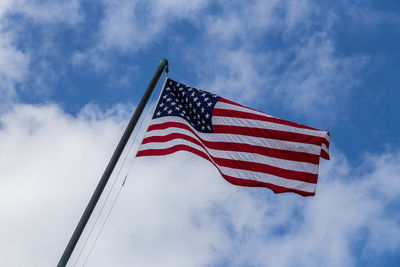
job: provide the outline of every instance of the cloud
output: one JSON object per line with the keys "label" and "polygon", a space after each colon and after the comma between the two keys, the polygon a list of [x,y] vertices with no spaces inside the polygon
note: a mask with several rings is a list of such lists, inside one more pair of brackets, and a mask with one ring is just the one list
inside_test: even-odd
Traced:
{"label": "cloud", "polygon": [[[173,69],[176,75],[186,72],[189,64],[195,86],[216,91],[233,100],[239,100],[245,104],[257,102],[271,106],[279,112],[290,112],[309,121],[334,121],[346,108],[351,95],[362,83],[361,73],[374,59],[374,55],[358,53],[343,53],[338,38],[337,30],[349,21],[355,21],[354,15],[367,10],[371,18],[376,17],[383,21],[383,12],[369,9],[367,4],[350,4],[346,0],[328,7],[310,0],[294,1],[264,1],[256,0],[246,4],[239,1],[200,1],[185,2],[173,0],[160,2],[126,1],[103,1],[104,15],[101,19],[96,36],[88,48],[76,52],[72,58],[72,63],[76,65],[90,64],[98,71],[108,70],[115,63],[110,59],[111,55],[130,55],[145,51],[161,43],[165,43],[165,53],[169,54],[168,47],[174,39],[181,41],[174,43],[182,51],[178,58],[184,62],[184,66],[177,66]],[[355,28],[369,27],[370,23],[358,19]],[[189,35],[178,31],[182,25],[192,31]],[[346,4],[359,13],[344,12]],[[386,22],[394,24],[393,14]]]}
{"label": "cloud", "polygon": [[[27,21],[29,21],[29,25],[38,24],[46,28],[46,32],[50,31],[49,23],[64,23],[67,25],[74,25],[82,21],[83,17],[80,7],[80,1],[76,0],[66,1],[32,1],[18,0],[14,1],[4,0],[0,4],[0,96],[1,100],[0,105],[0,111],[7,109],[13,102],[17,101],[19,96],[16,87],[24,82],[29,80],[31,82],[30,89],[32,88],[32,82],[30,78],[36,79],[40,83],[52,74],[55,75],[48,63],[42,58],[38,59],[37,55],[44,50],[48,50],[52,42],[48,39],[39,44],[35,43],[33,50],[28,45],[28,40],[24,39],[26,37],[28,29]],[[44,69],[43,73],[32,75],[32,64],[39,62],[41,62],[40,66]],[[20,40],[24,40],[22,44]]]}
{"label": "cloud", "polygon": [[331,39],[324,33],[318,33],[285,51],[284,71],[278,75],[276,86],[274,86],[273,91],[277,98],[281,99],[287,109],[312,114],[316,117],[321,116],[319,118],[334,117],[338,111],[343,109],[353,89],[361,83],[359,74],[368,61],[369,56],[356,56],[344,57],[337,55],[335,47]]}
{"label": "cloud", "polygon": [[[303,198],[292,194],[274,195],[266,189],[236,187],[224,181],[211,164],[185,152],[170,157],[137,159],[115,208],[88,262],[88,266],[308,266],[357,266],[360,260],[380,259],[398,251],[400,230],[398,209],[400,188],[399,176],[400,151],[395,149],[376,154],[366,154],[359,165],[351,165],[344,154],[332,147],[332,161],[322,163],[316,198]],[[335,116],[323,108],[328,105],[339,109],[361,82],[359,73],[371,59],[370,55],[343,54],[335,41],[333,27],[339,14],[334,9],[324,12],[311,1],[276,1],[245,3],[220,1],[215,3],[205,1],[121,2],[103,1],[105,9],[96,40],[89,49],[75,54],[71,63],[82,64],[88,60],[104,69],[115,51],[124,55],[145,50],[159,41],[153,37],[169,33],[182,38],[182,56],[191,67],[201,88],[210,88],[241,102],[285,104],[286,110],[317,118]],[[55,105],[14,104],[17,98],[16,87],[30,75],[31,52],[18,46],[17,30],[8,25],[11,15],[20,15],[44,26],[54,22],[74,26],[84,19],[79,1],[51,2],[1,1],[0,6],[0,59],[0,98],[9,108],[0,112],[0,204],[1,217],[0,266],[55,266],[122,132],[131,111],[130,107],[118,105],[105,112],[93,104],[86,105],[76,116],[71,116]],[[180,23],[190,24],[197,31],[188,38],[171,28]],[[113,197],[133,160],[130,156],[112,193]]]}
{"label": "cloud", "polygon": [[[398,251],[400,243],[397,237],[400,233],[399,212],[391,207],[399,204],[400,182],[400,150],[366,155],[360,166],[352,166],[342,154],[333,147],[332,160],[322,162],[316,197],[305,198],[292,194],[275,195],[266,189],[249,188],[234,186],[224,181],[212,165],[208,162],[187,153],[179,153],[173,156],[136,159],[127,182],[90,258],[87,266],[216,266],[220,265],[233,266],[356,266],[355,250],[366,260],[378,257],[381,253]],[[106,164],[127,121],[127,107],[120,106],[103,113],[93,105],[86,106],[77,116],[70,116],[54,105],[33,106],[20,104],[0,117],[0,208],[2,215],[0,248],[4,252],[0,264],[6,266],[54,266],[58,259]],[[132,160],[130,156],[112,194],[118,189]],[[93,233],[97,233],[105,214],[103,214]],[[111,206],[108,202],[105,211]]]}
{"label": "cloud", "polygon": [[3,0],[0,6],[0,16],[13,15],[22,15],[31,19],[36,22],[53,23],[60,23],[75,24],[81,21],[83,17],[80,7],[80,0],[56,1],[44,1],[36,0],[32,1],[20,0]]}
{"label": "cloud", "polygon": [[[309,1],[272,1],[267,3],[263,1],[253,1],[251,5],[245,4],[240,4],[221,6],[221,14],[209,14],[206,22],[203,26],[205,30],[202,41],[190,50],[189,60],[195,63],[199,79],[205,80],[200,86],[212,88],[231,98],[239,100],[243,103],[257,102],[270,106],[279,103],[284,112],[292,112],[312,120],[334,120],[338,113],[346,107],[346,101],[353,90],[362,83],[360,73],[371,58],[367,55],[344,55],[340,53],[334,40],[336,35],[332,29],[336,22],[334,10],[325,10]],[[202,60],[195,60],[200,55]]]}
{"label": "cloud", "polygon": [[3,214],[1,221],[4,227],[1,234],[2,240],[0,246],[7,257],[1,257],[0,266],[53,266],[61,252],[60,250],[74,226],[84,204],[88,199],[107,160],[105,155],[110,155],[121,133],[122,126],[120,118],[115,118],[116,113],[102,114],[102,119],[97,119],[92,114],[91,107],[86,107],[78,117],[72,117],[66,114],[56,106],[36,106],[20,104],[15,106],[7,113],[1,115],[0,124],[0,159],[0,168],[2,172],[0,180],[0,190],[1,194],[0,209]]}
{"label": "cloud", "polygon": [[105,14],[102,20],[99,32],[100,40],[99,49],[116,49],[124,51],[136,51],[147,47],[153,44],[159,40],[156,36],[161,35],[168,27],[172,22],[182,19],[189,19],[194,17],[198,12],[204,8],[208,1],[198,0],[189,2],[180,0],[158,1],[119,1],[119,2],[104,0]]}
{"label": "cloud", "polygon": [[[19,77],[29,76],[30,88],[35,84],[35,91],[50,91],[44,89],[63,77],[68,66],[53,68],[61,62],[69,62],[73,67],[91,65],[85,71],[104,71],[121,64],[119,56],[135,57],[141,51],[146,51],[158,44],[166,43],[165,53],[170,54],[167,47],[173,43],[182,51],[177,58],[184,63],[182,67],[176,65],[176,74],[185,73],[190,64],[196,85],[218,91],[225,96],[246,104],[254,102],[282,107],[278,112],[290,112],[310,120],[333,120],[346,106],[346,101],[354,90],[363,83],[360,74],[375,55],[343,54],[337,41],[336,26],[343,26],[341,21],[355,21],[358,14],[367,14],[370,19],[395,24],[396,16],[388,12],[388,19],[384,19],[386,13],[369,9],[367,4],[349,4],[346,0],[327,8],[310,0],[294,1],[253,1],[249,4],[238,1],[211,1],[201,0],[188,2],[179,0],[161,1],[104,1],[94,7],[101,10],[86,24],[86,14],[91,14],[78,0],[64,1],[2,1],[0,12],[3,16],[2,23],[5,33],[13,36],[3,49],[16,66],[10,69],[20,69]],[[46,29],[45,38],[40,37],[34,48],[21,49],[21,44],[16,44],[22,35],[14,21],[13,27],[4,27],[17,16],[21,22],[27,20]],[[84,29],[86,39],[81,41],[79,47],[63,50],[63,56],[54,43],[58,27],[47,27],[51,23],[66,25],[73,40],[81,40]],[[16,99],[15,85],[23,79],[5,80],[1,94]],[[374,23],[359,19],[353,27],[360,28]],[[181,31],[180,27],[191,30],[191,35]],[[353,12],[342,12],[347,4]],[[0,74],[6,68],[0,68]],[[7,71],[3,76],[11,75]]]}
{"label": "cloud", "polygon": [[0,23],[0,92],[0,96],[1,100],[0,105],[0,111],[7,107],[8,104],[17,97],[15,90],[15,84],[24,80],[26,77],[28,71],[29,55],[26,54],[20,51],[15,47],[13,43],[15,38],[12,33],[3,31]]}
{"label": "cloud", "polygon": [[[388,9],[383,9],[372,4],[372,1],[365,1],[362,6],[360,3],[344,0],[339,4],[338,13],[342,13],[345,17],[349,18],[348,29],[345,30],[351,30],[351,33],[356,35],[360,34],[360,29],[365,30],[370,34],[377,30],[380,27],[386,27],[389,25],[398,25],[400,21],[400,16],[394,10]],[[393,28],[398,29],[398,26]]]}

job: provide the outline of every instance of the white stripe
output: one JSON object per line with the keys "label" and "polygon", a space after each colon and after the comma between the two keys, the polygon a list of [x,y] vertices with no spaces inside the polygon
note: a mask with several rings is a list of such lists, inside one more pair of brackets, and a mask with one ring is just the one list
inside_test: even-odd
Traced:
{"label": "white stripe", "polygon": [[223,158],[241,161],[245,161],[264,164],[283,169],[294,171],[305,172],[314,174],[318,174],[318,165],[313,164],[309,163],[280,159],[274,157],[270,157],[253,153],[242,152],[232,151],[218,150],[207,148],[207,151],[213,156],[219,158]]}
{"label": "white stripe", "polygon": [[[210,155],[217,158],[222,158],[234,160],[245,161],[257,163],[265,164],[283,169],[294,171],[305,172],[314,174],[318,174],[318,165],[309,163],[301,162],[270,157],[254,153],[241,152],[235,151],[229,151],[213,149],[209,148],[203,144],[206,148]],[[174,139],[163,143],[176,144],[183,144],[192,146],[196,146],[196,150],[198,145],[186,140],[180,139]],[[198,138],[189,131],[184,130],[179,133],[181,133],[194,138],[200,142],[202,142]],[[156,136],[165,136],[171,132],[163,130],[164,134],[160,135],[158,132]],[[147,145],[152,143],[148,143],[143,145],[144,148]],[[154,144],[162,144],[160,141]]]}
{"label": "white stripe", "polygon": [[[316,191],[315,190],[316,184],[295,180],[288,179],[265,173],[253,171],[224,167],[217,165],[220,170],[223,174],[237,178],[249,180],[253,180],[268,183],[287,188],[290,188],[312,193]],[[185,140],[180,139],[178,140],[173,140],[168,142],[156,143],[150,143],[141,145],[140,150],[155,149],[167,149],[176,145],[181,144],[187,145],[194,148],[207,154],[205,150],[201,147],[197,145]]]}
{"label": "white stripe", "polygon": [[[246,135],[232,134],[213,133],[211,134],[198,132],[192,127],[183,119],[179,117],[163,117],[154,119],[150,122],[150,126],[151,125],[159,124],[167,122],[177,122],[184,123],[192,129],[204,140],[214,142],[223,142],[240,143],[252,145],[261,146],[269,148],[299,152],[303,152],[316,155],[320,155],[321,147],[317,145],[295,142],[280,140],[266,138],[247,136]],[[170,130],[170,133],[183,131],[187,130],[172,127],[165,130]],[[146,133],[146,136],[154,135],[158,135],[162,136],[166,134],[163,133],[159,134],[151,133],[157,131],[165,131],[163,130],[155,130]]]}
{"label": "white stripe", "polygon": [[215,106],[214,108],[222,109],[233,110],[241,111],[254,114],[260,115],[266,117],[271,117],[273,116],[254,110],[249,108],[236,105],[218,101]]}
{"label": "white stripe", "polygon": [[314,130],[302,128],[295,127],[277,123],[269,122],[259,120],[251,119],[239,118],[229,117],[217,116],[213,115],[212,118],[212,125],[228,125],[248,127],[264,129],[267,129],[283,131],[302,134],[319,137],[326,138],[328,132],[318,130]]}
{"label": "white stripe", "polygon": [[329,156],[329,150],[325,144],[322,144],[321,149],[322,147],[322,151],[323,149]]}

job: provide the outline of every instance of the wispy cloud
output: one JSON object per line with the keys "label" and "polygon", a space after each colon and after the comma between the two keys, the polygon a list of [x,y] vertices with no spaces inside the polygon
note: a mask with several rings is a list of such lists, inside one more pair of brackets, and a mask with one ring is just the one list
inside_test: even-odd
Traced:
{"label": "wispy cloud", "polygon": [[162,33],[167,29],[170,24],[178,20],[192,18],[206,7],[207,1],[199,0],[187,2],[187,1],[174,0],[158,2],[159,1],[117,1],[119,2],[103,0],[104,10],[104,16],[101,21],[95,48],[95,50],[117,50],[120,52],[132,52],[149,47],[156,42],[160,42]]}
{"label": "wispy cloud", "polygon": [[[254,1],[251,5],[245,4],[232,7],[227,6],[221,6],[222,14],[210,15],[205,27],[204,41],[191,50],[191,61],[198,55],[193,51],[200,50],[202,54],[202,59],[198,65],[199,77],[206,78],[210,86],[227,93],[238,99],[251,102],[263,99],[264,103],[281,103],[287,111],[295,112],[306,117],[310,114],[317,115],[312,119],[333,118],[339,110],[338,106],[343,107],[351,91],[361,83],[359,74],[368,60],[368,55],[340,55],[337,51],[331,29],[335,21],[333,11],[326,11],[314,6],[311,1],[294,1],[288,2],[276,1],[265,3],[265,1]],[[329,112],[328,106],[335,107],[333,112]]]}
{"label": "wispy cloud", "polygon": [[285,58],[281,65],[285,70],[277,75],[276,85],[272,89],[273,93],[282,101],[285,107],[297,111],[312,114],[317,118],[334,118],[339,110],[343,110],[350,95],[353,88],[361,84],[361,82],[359,74],[368,61],[369,56],[353,56],[347,57],[338,55],[331,39],[324,33],[318,33],[309,37],[288,49],[283,56]]}
{"label": "wispy cloud", "polygon": [[53,1],[45,1],[35,0],[31,1],[23,0],[3,0],[0,9],[0,16],[11,15],[22,15],[27,17],[31,19],[35,22],[52,23],[60,23],[75,24],[81,21],[83,15],[81,12],[80,4],[81,0],[73,0],[63,1],[59,0]]}
{"label": "wispy cloud", "polygon": [[[0,5],[0,95],[1,99],[0,106],[0,110],[7,108],[10,104],[18,99],[18,94],[16,90],[16,86],[21,84],[29,79],[32,74],[31,70],[32,58],[39,62],[38,55],[41,52],[34,50],[38,48],[46,50],[51,42],[45,38],[46,41],[41,44],[36,45],[34,49],[30,49],[25,42],[21,45],[21,40],[26,32],[22,34],[25,21],[21,23],[24,19],[28,20],[30,24],[40,24],[44,27],[50,23],[62,23],[70,25],[74,25],[81,21],[83,17],[80,8],[80,3],[78,0],[64,1],[29,1],[21,0],[13,1],[3,0]],[[52,67],[49,67],[45,60],[41,59],[43,68],[44,70],[39,77],[35,72],[35,80],[39,82],[46,79],[50,74]],[[16,23],[16,17],[21,19]]]}
{"label": "wispy cloud", "polygon": [[9,103],[17,98],[17,95],[15,91],[15,87],[16,83],[23,81],[28,73],[29,55],[20,51],[15,47],[13,43],[15,38],[12,33],[3,30],[0,22],[0,91],[0,111],[7,107]]}

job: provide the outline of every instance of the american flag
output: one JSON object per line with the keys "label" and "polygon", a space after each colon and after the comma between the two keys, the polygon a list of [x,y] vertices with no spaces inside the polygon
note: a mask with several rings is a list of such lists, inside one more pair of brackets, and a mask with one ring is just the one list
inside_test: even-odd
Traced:
{"label": "american flag", "polygon": [[294,192],[304,196],[311,196],[315,194],[320,157],[329,159],[329,133],[299,124],[277,118],[233,102],[211,93],[190,87],[167,78],[146,133],[137,153],[137,157],[148,156],[160,156],[174,153],[178,151],[188,151],[210,161],[227,181],[235,185],[270,188],[274,193]]}

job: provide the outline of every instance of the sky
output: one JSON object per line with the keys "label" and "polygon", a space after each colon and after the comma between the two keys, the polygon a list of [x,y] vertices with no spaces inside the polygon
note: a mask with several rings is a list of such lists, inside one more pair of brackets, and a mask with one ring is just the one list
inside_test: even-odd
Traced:
{"label": "sky", "polygon": [[225,181],[211,163],[185,152],[163,157],[134,158],[135,151],[151,114],[162,82],[157,87],[78,245],[68,266],[269,266],[274,267],[307,266],[400,266],[400,126],[399,122],[400,16],[400,1],[344,0],[333,1],[293,0],[210,1],[70,0],[1,0],[0,8],[0,266],[55,266],[69,239],[159,61],[165,57],[169,62],[169,77],[190,86],[209,91],[272,115],[331,132],[330,161],[321,160],[316,196],[305,198],[292,193],[276,194],[267,189],[234,186]]}

